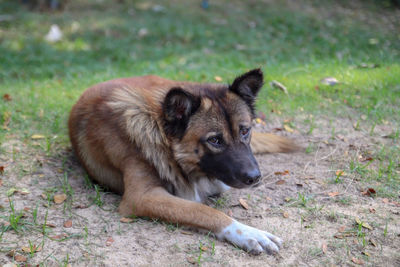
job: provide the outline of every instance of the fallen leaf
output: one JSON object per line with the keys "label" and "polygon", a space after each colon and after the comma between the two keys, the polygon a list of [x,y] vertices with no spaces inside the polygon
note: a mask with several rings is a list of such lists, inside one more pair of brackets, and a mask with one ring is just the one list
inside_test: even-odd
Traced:
{"label": "fallen leaf", "polygon": [[42,199],[46,199],[45,200],[47,199],[47,195],[43,193],[41,195]]}
{"label": "fallen leaf", "polygon": [[369,257],[371,255],[367,252],[363,251],[362,254]]}
{"label": "fallen leaf", "polygon": [[223,81],[221,80],[223,79],[219,76],[215,76],[214,79],[219,82]]}
{"label": "fallen leaf", "polygon": [[284,218],[288,218],[289,216],[290,215],[286,212],[283,212],[282,215]]}
{"label": "fallen leaf", "polygon": [[19,193],[23,195],[26,195],[30,193],[30,191],[28,189],[24,188],[17,190],[18,192]]}
{"label": "fallen leaf", "polygon": [[196,264],[197,262],[195,258],[191,256],[189,257],[187,257],[187,261],[192,264]]}
{"label": "fallen leaf", "polygon": [[34,245],[31,247],[22,247],[21,250],[26,253],[35,253],[41,251],[42,248],[40,247],[36,247],[38,246]]}
{"label": "fallen leaf", "polygon": [[370,230],[374,230],[373,229],[368,223],[364,222],[362,222],[359,218],[355,218],[355,222],[359,225],[360,225],[365,228]]}
{"label": "fallen leaf", "polygon": [[15,259],[16,262],[26,262],[27,260],[27,258],[25,256],[21,255],[15,255],[14,259]]}
{"label": "fallen leaf", "polygon": [[293,198],[287,197],[283,200],[285,200],[285,202],[290,202],[292,199]]}
{"label": "fallen leaf", "polygon": [[375,160],[371,157],[364,157],[366,158],[362,157],[361,157],[359,161],[362,162],[368,161],[372,161]]}
{"label": "fallen leaf", "polygon": [[3,96],[3,100],[6,101],[11,101],[12,99],[12,97],[8,94],[4,94]]}
{"label": "fallen leaf", "polygon": [[39,139],[43,139],[46,137],[44,136],[39,134],[35,134],[31,136],[31,139],[35,140]]}
{"label": "fallen leaf", "polygon": [[282,172],[276,172],[273,174],[278,175],[288,175],[290,172],[287,170],[286,170]]}
{"label": "fallen leaf", "polygon": [[68,237],[69,236],[65,233],[61,233],[63,234],[56,235],[51,237],[50,238],[58,240]]}
{"label": "fallen leaf", "polygon": [[369,208],[370,213],[375,213],[377,211],[373,208]]}
{"label": "fallen leaf", "polygon": [[371,188],[369,188],[361,193],[364,195],[371,196],[375,196],[376,194],[376,193],[375,189]]}
{"label": "fallen leaf", "polygon": [[328,248],[325,242],[324,244],[323,242],[322,246],[322,250],[324,254],[327,254],[327,250]]}
{"label": "fallen leaf", "polygon": [[184,231],[182,229],[181,233],[185,235],[193,235],[193,233],[192,232]]}
{"label": "fallen leaf", "polygon": [[281,83],[275,80],[274,80],[270,82],[271,87],[278,89],[282,91],[286,94],[288,94],[288,91],[286,87]]}
{"label": "fallen leaf", "polygon": [[55,224],[51,223],[46,223],[46,226],[51,228],[55,228],[57,226]]}
{"label": "fallen leaf", "polygon": [[342,233],[343,232],[344,232],[346,227],[344,226],[340,226],[342,227],[339,227],[338,231]]}
{"label": "fallen leaf", "polygon": [[208,249],[208,247],[202,245],[201,247],[200,245],[200,249],[203,251],[207,251]]}
{"label": "fallen leaf", "polygon": [[17,189],[13,187],[11,188],[8,190],[7,190],[6,194],[8,197],[11,196],[16,192],[17,192]]}
{"label": "fallen leaf", "polygon": [[340,177],[346,174],[345,173],[343,170],[338,170],[335,172],[336,176]]}
{"label": "fallen leaf", "polygon": [[295,132],[294,131],[289,125],[285,124],[283,126],[286,131],[291,133]]}
{"label": "fallen leaf", "polygon": [[278,185],[281,185],[286,183],[286,181],[284,180],[279,180],[275,183]]}
{"label": "fallen leaf", "polygon": [[245,209],[248,210],[249,208],[248,204],[247,204],[246,200],[245,200],[241,198],[239,200],[240,205]]}
{"label": "fallen leaf", "polygon": [[106,241],[106,246],[111,246],[114,241],[115,240],[111,237],[108,237]]}
{"label": "fallen leaf", "polygon": [[369,243],[375,247],[377,247],[377,243],[372,239],[369,239]]}
{"label": "fallen leaf", "polygon": [[66,228],[71,228],[72,226],[72,220],[68,220],[64,222],[63,226]]}
{"label": "fallen leaf", "polygon": [[328,193],[328,196],[333,197],[337,196],[338,194],[339,196],[339,192],[332,192]]}
{"label": "fallen leaf", "polygon": [[120,220],[120,222],[125,223],[130,223],[134,221],[132,218],[122,217]]}
{"label": "fallen leaf", "polygon": [[24,207],[23,210],[27,212],[31,211],[30,210],[30,208],[28,207]]}
{"label": "fallen leaf", "polygon": [[67,195],[65,194],[56,194],[58,195],[54,195],[54,201],[56,204],[60,204],[64,202],[67,199]]}
{"label": "fallen leaf", "polygon": [[6,255],[10,257],[14,257],[15,255],[15,250],[10,250],[9,253],[8,251]]}
{"label": "fallen leaf", "polygon": [[354,264],[362,265],[365,263],[360,259],[353,257],[352,260],[352,262],[356,263]]}

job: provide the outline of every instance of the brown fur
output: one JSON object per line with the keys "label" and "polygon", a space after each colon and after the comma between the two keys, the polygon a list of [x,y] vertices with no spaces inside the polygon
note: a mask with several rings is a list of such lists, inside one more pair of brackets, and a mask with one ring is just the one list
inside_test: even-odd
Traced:
{"label": "brown fur", "polygon": [[[244,124],[250,127],[252,119],[252,100],[243,98],[228,89],[227,85],[206,84],[173,81],[150,75],[139,77],[118,79],[98,84],[86,90],[72,109],[69,120],[69,132],[72,145],[77,156],[91,177],[97,182],[123,195],[118,211],[123,215],[146,216],[189,225],[217,232],[231,223],[232,219],[221,212],[194,201],[200,202],[210,195],[218,194],[225,190],[226,185],[214,177],[207,176],[199,167],[200,159],[207,153],[219,153],[219,149],[199,140],[214,132],[221,132],[227,145],[235,145],[238,139],[237,133],[233,130]],[[166,95],[173,88],[179,88],[200,99],[199,107],[191,116],[183,136],[169,134],[165,125],[169,118],[164,109]],[[270,153],[291,151],[296,147],[292,142],[284,138],[268,134],[253,133],[251,148],[257,153]],[[183,108],[190,108],[197,103],[182,103]],[[221,114],[236,114],[228,119]],[[247,78],[241,75],[242,80]]]}

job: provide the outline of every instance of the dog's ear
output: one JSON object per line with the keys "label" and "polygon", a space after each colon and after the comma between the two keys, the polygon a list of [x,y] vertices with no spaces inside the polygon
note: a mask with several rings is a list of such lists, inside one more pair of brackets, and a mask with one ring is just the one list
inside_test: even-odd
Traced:
{"label": "dog's ear", "polygon": [[199,107],[201,102],[199,97],[195,96],[188,92],[180,88],[172,88],[167,94],[162,105],[165,123],[164,124],[165,131],[167,135],[174,136],[180,138],[182,137],[187,126],[190,116],[196,112]]}
{"label": "dog's ear", "polygon": [[229,88],[230,90],[240,96],[249,106],[253,113],[254,109],[254,103],[257,95],[259,91],[263,85],[263,74],[261,69],[254,69],[236,78]]}

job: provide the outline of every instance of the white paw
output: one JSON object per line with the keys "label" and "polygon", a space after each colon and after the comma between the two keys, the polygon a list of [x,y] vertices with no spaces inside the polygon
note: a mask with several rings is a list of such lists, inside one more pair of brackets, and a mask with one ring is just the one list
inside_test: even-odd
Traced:
{"label": "white paw", "polygon": [[238,222],[234,220],[230,225],[224,228],[221,232],[216,234],[218,238],[222,240],[226,240],[235,245],[243,249],[252,254],[259,254],[265,251],[272,254],[278,253],[279,249],[282,245],[282,240],[279,238],[265,231],[262,231],[257,229]]}

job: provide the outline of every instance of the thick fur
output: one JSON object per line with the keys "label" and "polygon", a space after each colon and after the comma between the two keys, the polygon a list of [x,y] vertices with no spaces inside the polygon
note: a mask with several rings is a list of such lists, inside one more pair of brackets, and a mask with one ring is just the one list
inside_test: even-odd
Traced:
{"label": "thick fur", "polygon": [[270,134],[254,133],[251,140],[251,123],[253,116],[255,98],[263,83],[263,76],[261,70],[257,69],[239,76],[231,85],[207,84],[173,81],[154,76],[147,76],[117,79],[96,85],[86,90],[72,109],[69,120],[69,132],[72,145],[77,156],[91,177],[97,182],[123,195],[118,211],[123,215],[132,215],[152,217],[213,231],[219,239],[224,239],[252,253],[259,253],[263,251],[276,252],[281,244],[280,239],[266,232],[239,223],[221,212],[201,204],[208,196],[217,195],[232,187],[241,188],[257,184],[261,175],[256,161],[251,150],[260,153],[288,152],[297,148],[290,140]]}

